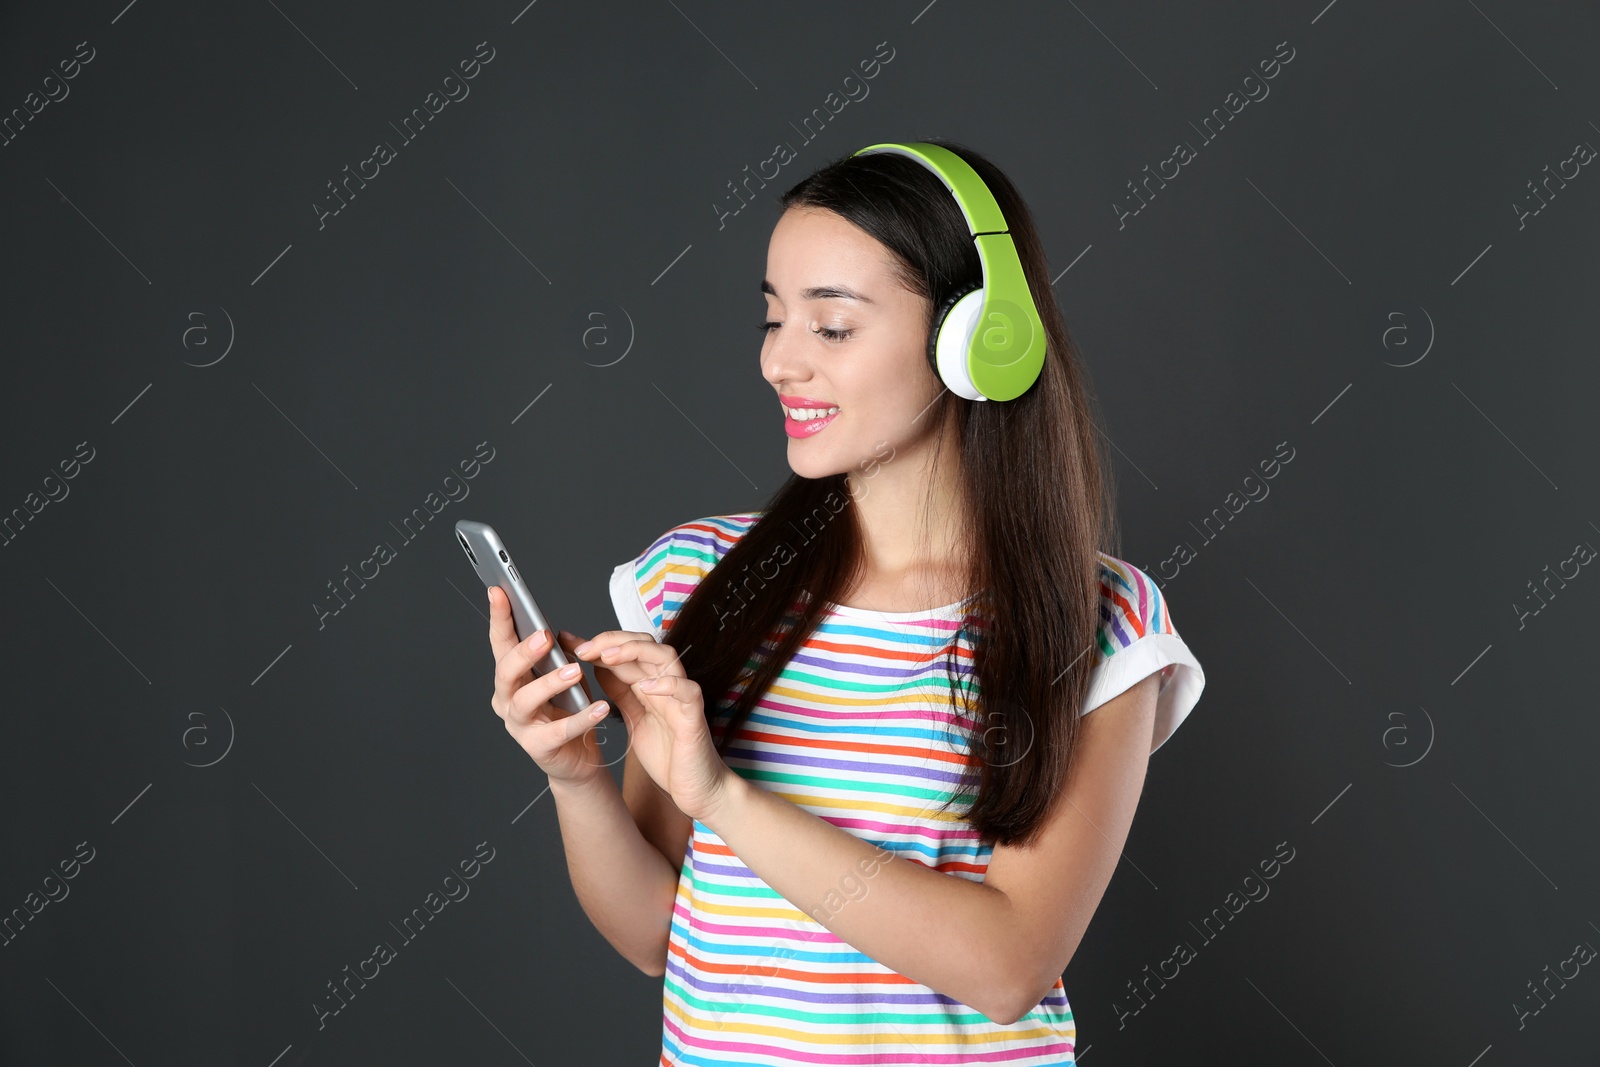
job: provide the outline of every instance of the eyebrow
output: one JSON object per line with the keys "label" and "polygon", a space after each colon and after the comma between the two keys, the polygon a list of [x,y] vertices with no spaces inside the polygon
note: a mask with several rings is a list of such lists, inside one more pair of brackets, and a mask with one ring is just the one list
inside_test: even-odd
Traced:
{"label": "eyebrow", "polygon": [[[870,297],[842,286],[830,285],[811,287],[801,290],[800,297],[804,300],[814,300],[839,298],[855,300],[866,303],[875,303]],[[763,280],[760,287],[763,294],[778,295],[769,280]]]}

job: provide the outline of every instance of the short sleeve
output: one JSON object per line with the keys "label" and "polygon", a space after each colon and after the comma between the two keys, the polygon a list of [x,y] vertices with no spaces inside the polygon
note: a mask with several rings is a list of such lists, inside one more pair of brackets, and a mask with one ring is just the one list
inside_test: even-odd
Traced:
{"label": "short sleeve", "polygon": [[609,586],[611,600],[621,629],[626,631],[653,634],[659,641],[663,635],[660,625],[646,608],[636,578],[637,570],[641,564],[639,560],[629,560],[616,566],[612,571]]}
{"label": "short sleeve", "polygon": [[1155,723],[1151,750],[1152,754],[1172,735],[1198,701],[1206,681],[1201,665],[1174,628],[1165,597],[1148,575],[1131,565],[1101,553],[1100,600],[1101,623],[1098,635],[1098,660],[1092,669],[1089,688],[1081,713],[1087,714],[1153,673],[1160,673]]}
{"label": "short sleeve", "polygon": [[762,512],[739,515],[710,516],[675,526],[653,542],[641,555],[612,567],[609,583],[610,597],[621,629],[635,632],[649,632],[662,641],[680,609],[697,586],[742,535],[756,522]]}

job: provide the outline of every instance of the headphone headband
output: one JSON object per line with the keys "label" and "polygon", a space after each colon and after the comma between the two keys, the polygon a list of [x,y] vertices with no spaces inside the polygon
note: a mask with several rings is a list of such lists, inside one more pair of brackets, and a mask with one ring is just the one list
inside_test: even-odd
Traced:
{"label": "headphone headband", "polygon": [[887,142],[867,146],[852,154],[883,153],[901,155],[917,161],[937,175],[960,206],[979,254],[983,275],[982,287],[960,297],[935,323],[929,355],[939,376],[952,391],[971,400],[1010,400],[1022,394],[1036,381],[1043,366],[1046,343],[1044,329],[1003,214],[992,193],[971,165],[947,148],[928,142]]}

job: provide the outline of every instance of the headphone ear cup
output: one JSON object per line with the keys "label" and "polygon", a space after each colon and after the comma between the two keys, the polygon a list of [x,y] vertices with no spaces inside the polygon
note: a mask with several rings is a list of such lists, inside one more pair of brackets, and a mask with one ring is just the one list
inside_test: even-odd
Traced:
{"label": "headphone ear cup", "polygon": [[933,317],[933,326],[930,334],[927,351],[930,366],[938,375],[937,356],[938,344],[941,332],[952,308],[965,296],[982,288],[981,283],[957,288],[936,308]]}
{"label": "headphone ear cup", "polygon": [[983,301],[983,285],[975,284],[959,289],[944,300],[937,309],[929,342],[929,358],[936,375],[950,391],[968,400],[980,401],[988,399],[971,380],[967,362],[969,345]]}

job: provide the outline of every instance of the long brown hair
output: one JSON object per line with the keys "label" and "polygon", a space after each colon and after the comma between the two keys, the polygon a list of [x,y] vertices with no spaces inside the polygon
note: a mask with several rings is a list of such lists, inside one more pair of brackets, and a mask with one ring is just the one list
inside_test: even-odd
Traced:
{"label": "long brown hair", "polygon": [[[965,159],[988,185],[1005,215],[1048,341],[1041,376],[1029,390],[1011,401],[969,401],[945,389],[928,413],[940,425],[935,457],[952,425],[966,513],[955,518],[972,552],[968,590],[972,599],[946,662],[957,716],[970,726],[966,775],[947,801],[974,799],[964,818],[992,843],[1029,845],[1061,793],[1072,766],[1100,619],[1098,549],[1118,552],[1113,483],[1100,447],[1095,397],[1054,299],[1045,256],[1029,210],[1008,177],[980,154],[956,142],[934,141]],[[663,640],[679,651],[686,673],[702,687],[709,725],[721,753],[833,602],[853,586],[863,565],[862,538],[846,474],[813,479],[791,474],[755,522],[691,593]],[[840,158],[793,186],[781,199],[782,206],[832,210],[889,248],[905,287],[928,299],[928,322],[948,297],[982,283],[981,263],[961,210],[937,176],[912,159],[878,153]],[[957,682],[955,647],[964,634],[971,642],[973,682]],[[976,696],[976,716],[962,705]]]}

